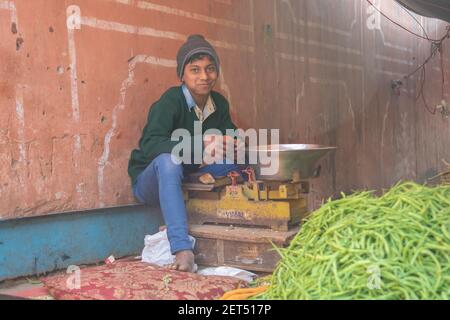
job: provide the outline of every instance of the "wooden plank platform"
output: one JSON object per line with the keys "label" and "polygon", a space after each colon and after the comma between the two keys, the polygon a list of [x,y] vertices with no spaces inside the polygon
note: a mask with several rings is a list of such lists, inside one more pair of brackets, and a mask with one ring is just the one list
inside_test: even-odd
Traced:
{"label": "wooden plank platform", "polygon": [[286,247],[299,230],[299,226],[293,228],[286,232],[274,231],[269,229],[251,228],[211,225],[191,225],[190,230],[190,234],[197,239],[195,250],[196,263],[207,266],[221,266],[226,265],[252,271],[265,272],[273,272],[280,258],[273,246],[271,242],[280,247]]}
{"label": "wooden plank platform", "polygon": [[190,235],[206,238],[212,238],[226,240],[236,240],[257,243],[265,243],[269,240],[277,244],[284,245],[296,235],[300,229],[300,226],[293,227],[288,231],[274,231],[270,229],[262,228],[240,227],[221,225],[190,225]]}

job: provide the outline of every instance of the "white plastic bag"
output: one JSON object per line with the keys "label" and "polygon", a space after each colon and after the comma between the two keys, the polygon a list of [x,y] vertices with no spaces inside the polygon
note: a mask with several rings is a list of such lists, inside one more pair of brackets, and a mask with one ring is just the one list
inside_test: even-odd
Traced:
{"label": "white plastic bag", "polygon": [[[171,254],[170,248],[170,244],[168,240],[167,234],[167,230],[164,230],[152,235],[147,235],[144,240],[145,246],[142,252],[142,262],[150,263],[155,264],[159,266],[163,266],[174,263],[175,259],[175,256]],[[189,236],[190,240],[192,244],[193,249],[195,245],[195,238]]]}
{"label": "white plastic bag", "polygon": [[251,282],[257,275],[248,271],[236,268],[224,266],[220,266],[222,267],[212,267],[208,268],[200,269],[197,273],[201,275],[206,275],[225,276],[229,276],[233,277],[238,278],[247,282]]}

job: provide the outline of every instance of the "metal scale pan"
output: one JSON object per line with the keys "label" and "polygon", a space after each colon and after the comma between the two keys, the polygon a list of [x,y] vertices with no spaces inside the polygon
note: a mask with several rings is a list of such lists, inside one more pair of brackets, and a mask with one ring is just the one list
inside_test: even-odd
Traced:
{"label": "metal scale pan", "polygon": [[[259,146],[256,148],[249,148],[246,152],[249,159],[256,156],[258,162],[249,164],[254,168],[258,180],[275,181],[290,181],[299,179],[303,180],[318,177],[320,173],[320,167],[317,162],[327,154],[338,149],[333,147],[311,144],[280,144],[274,145]],[[270,167],[270,163],[266,164],[261,163],[261,154],[269,157],[274,157],[278,151],[279,166],[277,171],[273,174],[262,174],[261,169]]]}

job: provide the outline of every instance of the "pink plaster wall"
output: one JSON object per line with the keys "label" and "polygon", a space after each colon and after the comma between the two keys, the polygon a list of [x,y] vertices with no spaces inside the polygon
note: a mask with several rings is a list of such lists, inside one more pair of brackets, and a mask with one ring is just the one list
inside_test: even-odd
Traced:
{"label": "pink plaster wall", "polygon": [[[216,88],[231,100],[232,115],[236,123],[245,128],[281,128],[281,143],[317,143],[339,146],[336,155],[325,159],[321,178],[313,184],[313,203],[318,204],[324,196],[361,187],[383,188],[403,178],[422,180],[441,169],[441,158],[450,159],[450,119],[426,113],[421,101],[416,102],[417,78],[407,82],[399,97],[390,90],[390,80],[398,78],[412,70],[425,58],[431,48],[427,43],[407,34],[381,17],[379,30],[367,27],[373,15],[365,1],[351,0],[144,0],[0,0],[0,219],[5,219],[134,204],[126,168],[130,151],[136,147],[150,105],[170,86],[178,84],[175,69],[175,54],[189,33],[202,33],[215,45],[223,63],[222,79]],[[439,58],[427,68],[426,97],[432,108],[442,99]],[[382,1],[384,10],[418,32],[416,23],[392,1]],[[445,23],[430,19],[420,19],[433,37],[444,33]],[[449,74],[449,50],[447,41],[443,59],[446,78]],[[449,99],[448,77],[443,98]]]}

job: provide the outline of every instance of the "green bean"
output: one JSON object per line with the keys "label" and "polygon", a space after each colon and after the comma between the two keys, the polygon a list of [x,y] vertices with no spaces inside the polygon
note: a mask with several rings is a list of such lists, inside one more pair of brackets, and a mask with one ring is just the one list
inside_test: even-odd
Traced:
{"label": "green bean", "polygon": [[[427,187],[411,182],[399,182],[378,198],[373,191],[364,191],[351,194],[341,194],[341,198],[337,200],[328,199],[320,208],[311,214],[304,221],[300,231],[286,248],[278,248],[281,259],[271,278],[271,284],[266,292],[259,295],[255,299],[435,299],[450,298],[450,186]],[[370,284],[381,284],[381,289],[370,289]]]}

